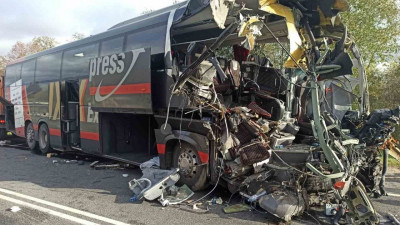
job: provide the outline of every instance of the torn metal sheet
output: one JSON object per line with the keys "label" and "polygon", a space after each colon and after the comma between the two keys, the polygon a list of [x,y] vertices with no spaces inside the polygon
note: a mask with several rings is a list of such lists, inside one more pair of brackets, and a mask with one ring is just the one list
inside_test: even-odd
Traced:
{"label": "torn metal sheet", "polygon": [[278,191],[280,192],[275,192],[262,197],[259,200],[260,207],[279,218],[285,221],[289,221],[295,216],[301,215],[305,209],[305,202],[302,196],[298,194],[290,193],[291,192]]}
{"label": "torn metal sheet", "polygon": [[287,27],[289,33],[288,38],[290,41],[290,52],[292,53],[301,46],[302,46],[302,41],[298,31],[296,27],[296,23],[292,8],[279,4],[277,0],[259,0],[260,5],[260,9],[267,12],[272,14],[281,16],[285,18],[286,18]]}
{"label": "torn metal sheet", "polygon": [[223,29],[225,28],[225,24],[229,11],[232,7],[232,6],[235,2],[235,0],[210,0],[210,7],[211,7],[214,19],[214,20],[217,24],[219,28]]}
{"label": "torn metal sheet", "polygon": [[249,50],[253,50],[255,45],[256,39],[258,37],[262,35],[261,30],[263,26],[263,25],[260,20],[256,17],[251,17],[246,21],[243,20],[243,22],[239,30],[238,36],[241,37],[246,37],[246,40],[242,42],[242,44],[245,48]]}

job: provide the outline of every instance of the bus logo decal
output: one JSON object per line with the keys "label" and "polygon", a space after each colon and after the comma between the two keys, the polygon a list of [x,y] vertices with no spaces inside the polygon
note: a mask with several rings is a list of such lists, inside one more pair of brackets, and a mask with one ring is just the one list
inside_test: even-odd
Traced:
{"label": "bus logo decal", "polygon": [[[90,75],[89,80],[91,80],[93,76],[104,75],[102,76],[109,75],[113,75],[116,71],[118,75],[118,73],[122,72],[125,64],[122,60],[115,61],[115,59],[118,59],[116,54],[110,56],[106,56],[99,58],[91,60],[90,65]],[[144,48],[140,49],[132,50],[132,61],[128,69],[125,74],[120,81],[111,92],[104,96],[100,95],[100,91],[104,78],[102,79],[97,87],[95,95],[95,102],[101,102],[107,99],[113,95],[119,88],[124,82],[131,72],[140,54],[145,52]],[[113,66],[110,68],[105,68],[104,64],[105,65],[117,65],[117,63],[119,67],[114,68]],[[118,55],[124,60],[126,54],[122,53]],[[100,69],[100,64],[102,64],[102,69]],[[97,65],[97,70],[96,68]]]}

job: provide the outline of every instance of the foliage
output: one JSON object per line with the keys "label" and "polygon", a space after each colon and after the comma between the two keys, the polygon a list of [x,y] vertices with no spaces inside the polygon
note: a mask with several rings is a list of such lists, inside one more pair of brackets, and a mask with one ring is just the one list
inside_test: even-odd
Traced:
{"label": "foliage", "polygon": [[47,49],[52,48],[56,46],[56,42],[54,38],[49,37],[45,36],[40,36],[42,37],[37,37],[33,38],[33,40],[27,43],[24,43],[19,41],[15,44],[13,46],[11,50],[7,55],[5,58],[9,61],[10,61],[23,57],[39,52],[43,51]]}
{"label": "foliage", "polygon": [[86,35],[82,33],[77,32],[73,34],[72,37],[72,41],[75,41],[83,39],[87,36]]}
{"label": "foliage", "polygon": [[234,57],[233,49],[232,46],[223,46],[225,47],[221,47],[215,52],[216,56],[221,57],[223,57],[229,60],[232,60]]}
{"label": "foliage", "polygon": [[[400,63],[393,63],[387,70],[382,72],[383,75],[381,76],[382,82],[381,80],[382,85],[381,92],[379,98],[377,99],[376,108],[389,108],[393,109],[400,106],[400,92],[399,85]],[[397,140],[400,140],[400,126],[397,126],[396,129],[394,136]]]}
{"label": "foliage", "polygon": [[8,61],[6,57],[2,56],[0,56],[0,76],[4,76],[5,71],[4,70],[6,66]]}
{"label": "foliage", "polygon": [[25,43],[18,41],[13,45],[10,52],[5,56],[0,56],[0,76],[3,76],[5,72],[5,68],[7,64],[7,63],[26,56],[39,52],[43,51],[47,49],[55,47],[57,43],[54,38],[49,37],[45,36],[39,36],[41,37],[36,37],[32,39],[32,41]]}
{"label": "foliage", "polygon": [[[262,57],[267,57],[271,61],[273,65],[279,68],[283,65],[287,58],[287,55],[277,43],[269,43],[267,44],[261,44],[263,45],[256,44],[254,49],[252,50],[250,54],[255,55]],[[219,48],[216,52],[216,56],[223,57],[228,59],[232,59],[234,58],[233,53],[232,46],[226,46]],[[288,48],[288,44],[284,42],[285,48]]]}
{"label": "foliage", "polygon": [[382,79],[383,86],[381,96],[382,94],[382,99],[380,100],[384,101],[387,107],[393,108],[400,105],[400,92],[399,85],[400,63],[395,63],[385,71],[385,75]]}
{"label": "foliage", "polygon": [[394,60],[394,56],[399,52],[399,48],[398,39],[400,32],[399,1],[397,0],[382,0],[378,1],[374,0],[348,0],[351,6],[350,11],[342,14],[342,18],[348,29],[361,51],[368,70],[380,63]]}

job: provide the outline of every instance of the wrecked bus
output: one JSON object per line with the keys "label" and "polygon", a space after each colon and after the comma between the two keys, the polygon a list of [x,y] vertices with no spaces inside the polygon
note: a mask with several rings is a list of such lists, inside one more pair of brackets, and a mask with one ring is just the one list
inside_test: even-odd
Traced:
{"label": "wrecked bus", "polygon": [[[361,55],[338,14],[347,10],[349,6],[346,0],[338,0],[326,2],[311,0],[288,1],[266,0],[191,0],[117,24],[105,32],[17,60],[7,66],[5,79],[6,113],[7,129],[26,139],[30,148],[45,154],[52,150],[81,151],[139,165],[154,156],[159,155],[161,169],[179,168],[180,181],[196,191],[211,185],[222,184],[233,193],[240,193],[244,196],[260,195],[255,201],[260,207],[286,222],[314,206],[330,205],[329,213],[337,224],[343,217],[351,224],[377,224],[379,219],[366,191],[380,195],[384,193],[383,176],[380,160],[381,149],[376,146],[385,142],[393,131],[391,124],[398,122],[399,109],[369,112],[368,87]],[[249,54],[256,44],[277,43],[289,57],[282,70],[272,64],[268,58]],[[233,58],[228,58],[214,53],[221,48],[233,48]]]}

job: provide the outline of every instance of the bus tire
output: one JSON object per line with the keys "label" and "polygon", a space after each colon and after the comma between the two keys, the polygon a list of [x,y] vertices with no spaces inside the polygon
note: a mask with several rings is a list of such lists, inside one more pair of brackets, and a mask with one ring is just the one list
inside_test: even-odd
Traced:
{"label": "bus tire", "polygon": [[36,151],[37,149],[38,143],[35,138],[35,133],[33,125],[31,122],[29,122],[26,127],[25,133],[26,135],[26,141],[28,146],[31,151]]}
{"label": "bus tire", "polygon": [[50,144],[50,135],[49,130],[47,124],[44,123],[40,125],[38,137],[39,139],[39,147],[40,151],[42,154],[46,154],[50,152],[51,151]]}
{"label": "bus tire", "polygon": [[180,178],[179,183],[188,185],[193,191],[197,191],[202,190],[208,187],[207,172],[207,165],[201,165],[200,157],[195,149],[191,145],[184,143],[178,144],[175,147],[173,157],[173,166],[179,169]]}

